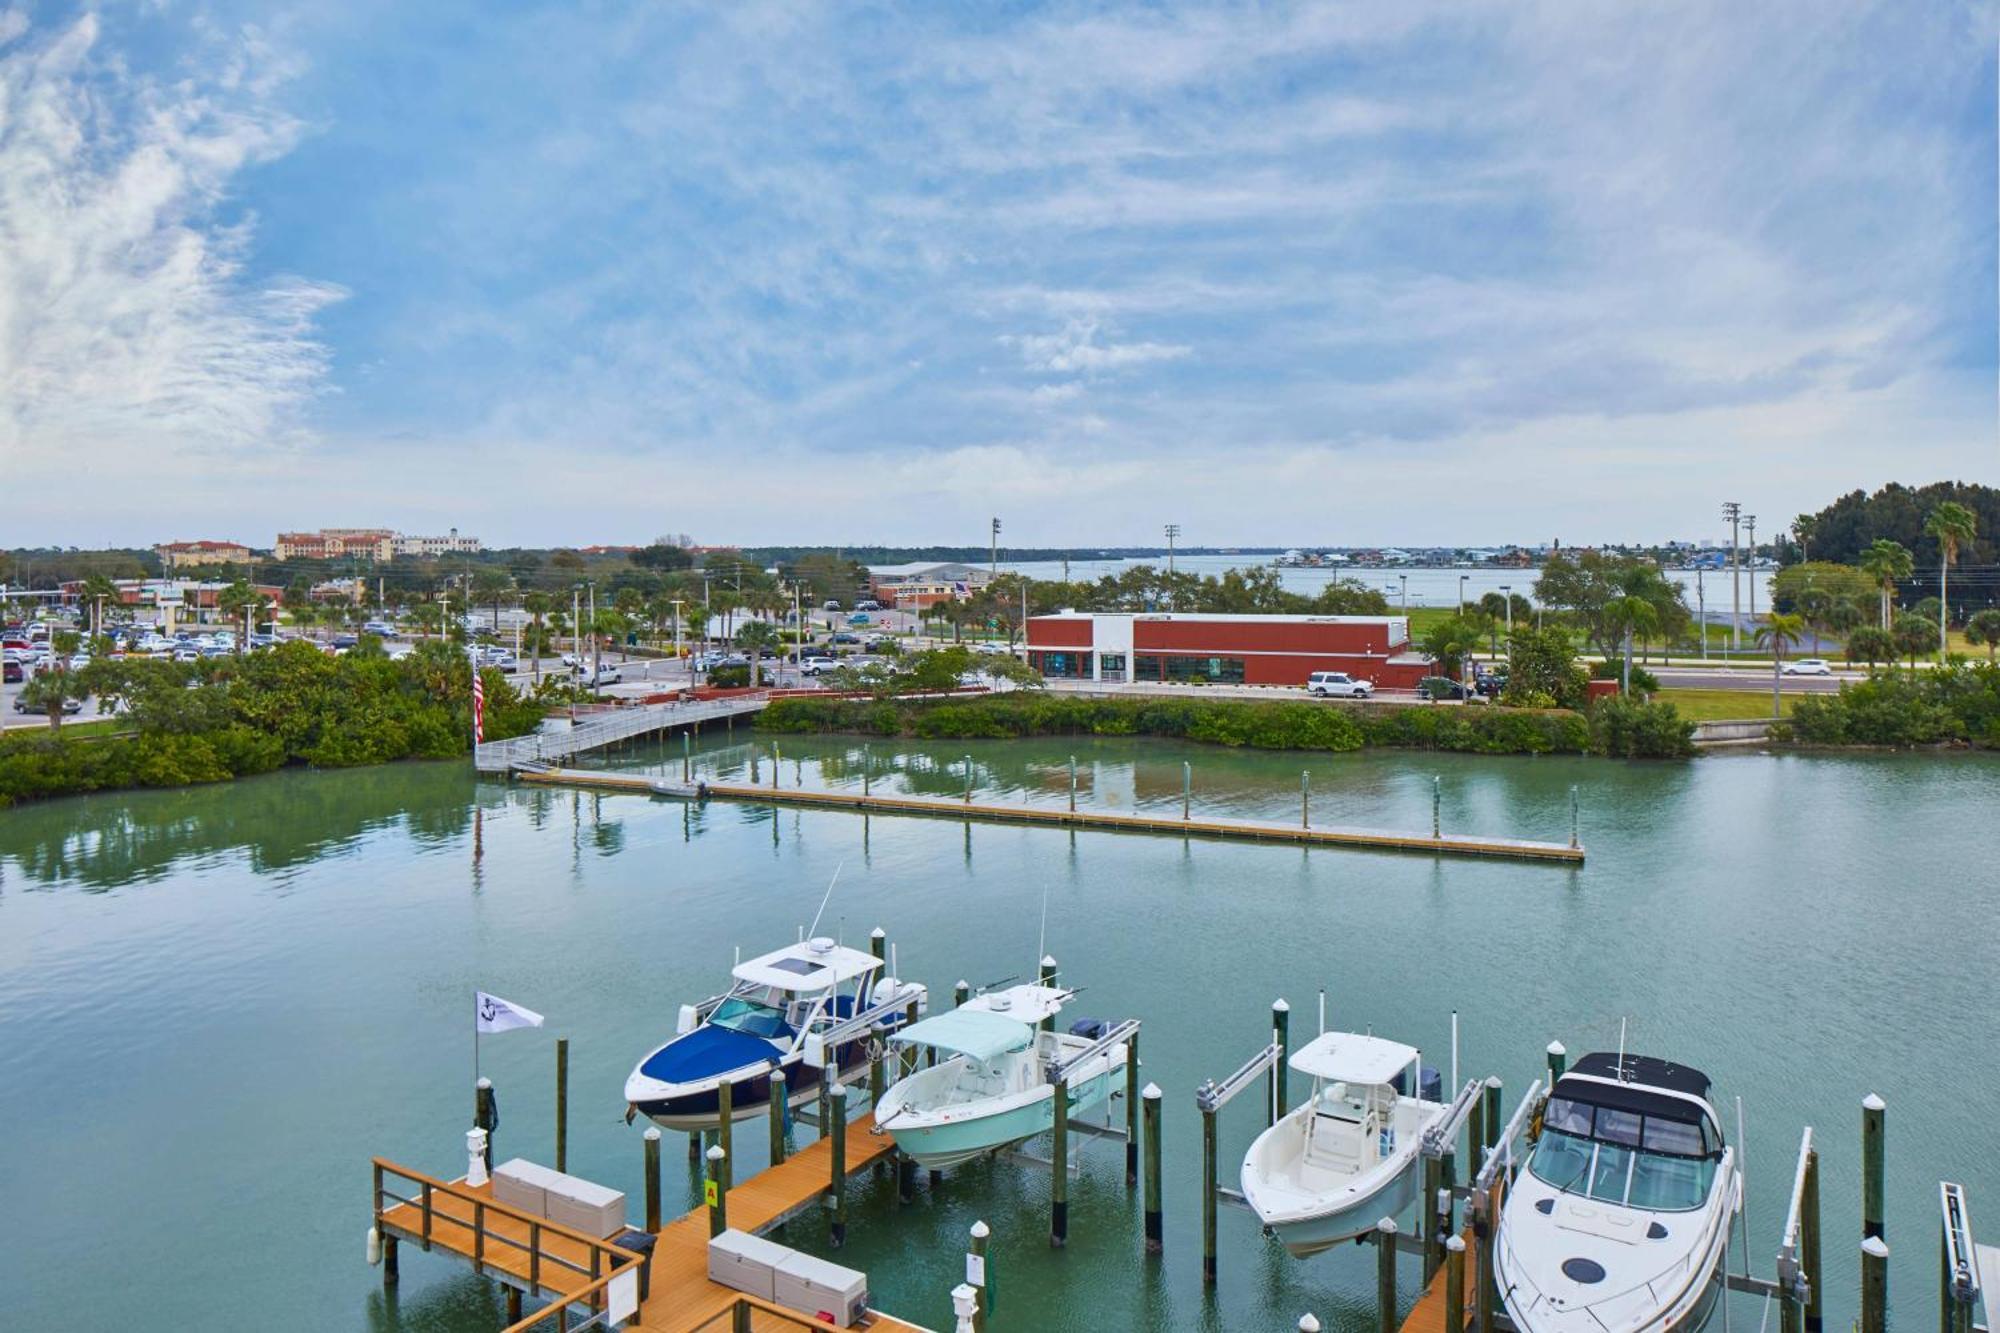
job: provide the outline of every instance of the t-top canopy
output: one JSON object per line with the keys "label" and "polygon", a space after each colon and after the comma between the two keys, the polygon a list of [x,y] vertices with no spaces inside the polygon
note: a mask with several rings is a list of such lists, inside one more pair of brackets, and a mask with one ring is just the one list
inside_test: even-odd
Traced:
{"label": "t-top canopy", "polygon": [[968,1006],[922,1020],[895,1033],[890,1039],[893,1043],[933,1047],[940,1050],[964,1055],[980,1063],[987,1063],[1004,1054],[1023,1049],[1032,1044],[1035,1034],[1032,1024]]}
{"label": "t-top canopy", "polygon": [[1292,1068],[1316,1078],[1368,1085],[1388,1085],[1418,1058],[1418,1050],[1407,1045],[1368,1035],[1330,1032],[1320,1035],[1294,1053],[1289,1061]]}
{"label": "t-top canopy", "polygon": [[841,946],[822,936],[794,945],[742,962],[733,969],[732,975],[738,982],[792,992],[819,992],[877,969],[882,964],[870,954]]}
{"label": "t-top canopy", "polygon": [[1024,983],[1001,990],[991,991],[973,997],[961,1008],[989,1011],[1023,1023],[1034,1024],[1058,1013],[1073,993],[1069,990],[1032,983]]}

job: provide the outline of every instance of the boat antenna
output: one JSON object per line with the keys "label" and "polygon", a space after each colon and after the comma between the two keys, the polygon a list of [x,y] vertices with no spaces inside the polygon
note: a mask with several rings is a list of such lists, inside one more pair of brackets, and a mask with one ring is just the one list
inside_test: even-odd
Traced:
{"label": "boat antenna", "polygon": [[1458,1021],[1458,1012],[1454,1009],[1451,1013],[1451,1087],[1455,1089],[1459,1088]]}
{"label": "boat antenna", "polygon": [[1039,975],[1042,959],[1048,956],[1046,950],[1046,931],[1048,900],[1048,884],[1046,880],[1043,887],[1041,902],[1041,916],[1035,965],[1036,974]]}
{"label": "boat antenna", "polygon": [[1627,1020],[1626,1016],[1621,1016],[1618,1054],[1617,1075],[1620,1081],[1629,1081],[1624,1061],[1625,1057]]}
{"label": "boat antenna", "polygon": [[1325,989],[1322,985],[1318,991],[1318,1035],[1324,1036],[1325,1032],[1325,1012],[1326,996]]}
{"label": "boat antenna", "polygon": [[806,937],[810,938],[814,936],[817,927],[836,885],[844,864],[844,860],[837,865],[818,910],[813,918],[812,925],[807,929]]}

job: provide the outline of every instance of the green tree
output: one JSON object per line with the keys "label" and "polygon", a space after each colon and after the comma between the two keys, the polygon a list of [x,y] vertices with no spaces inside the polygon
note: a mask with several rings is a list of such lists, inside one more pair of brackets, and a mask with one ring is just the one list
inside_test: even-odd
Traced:
{"label": "green tree", "polygon": [[1799,549],[1799,559],[1801,563],[1809,559],[1809,544],[1816,532],[1818,521],[1816,516],[1809,514],[1800,514],[1792,521],[1791,530]]}
{"label": "green tree", "polygon": [[1462,678],[1465,661],[1480,648],[1483,635],[1479,625],[1466,617],[1454,616],[1436,623],[1424,633],[1419,645],[1422,653],[1436,665],[1437,674],[1457,679]]}
{"label": "green tree", "polygon": [[1782,665],[1787,649],[1796,645],[1806,632],[1805,618],[1799,614],[1772,613],[1766,623],[1756,629],[1755,642],[1771,649],[1773,662],[1773,717],[1781,716],[1781,687]]}
{"label": "green tree", "polygon": [[1938,541],[1940,554],[1939,606],[1937,624],[1938,660],[1942,665],[1948,650],[1948,572],[1961,547],[1970,544],[1976,536],[1977,527],[1975,515],[1964,505],[1951,500],[1939,504],[1929,512],[1925,525],[1925,533]]}
{"label": "green tree", "polygon": [[80,636],[72,631],[59,631],[51,637],[51,657],[45,666],[25,683],[18,697],[27,709],[44,711],[52,730],[59,730],[68,702],[80,703],[89,697],[88,683],[84,675],[71,667],[70,662],[80,643]]}
{"label": "green tree", "polygon": [[1907,613],[1897,616],[1890,630],[1896,649],[1909,659],[1909,668],[1914,671],[1916,656],[1929,650],[1933,642],[1935,630],[1928,617]]}
{"label": "green tree", "polygon": [[[1624,644],[1629,633],[1644,637],[1657,633],[1670,641],[1684,631],[1691,618],[1679,587],[1650,561],[1586,551],[1579,554],[1557,553],[1549,557],[1536,581],[1535,599],[1568,615],[1584,631],[1587,641],[1607,660]],[[1633,619],[1629,603],[1635,599],[1651,606],[1653,615],[1642,623]]]}
{"label": "green tree", "polygon": [[781,640],[777,628],[767,621],[758,620],[745,623],[736,633],[735,643],[749,655],[751,667],[751,683],[753,687],[761,687],[761,665],[763,650],[776,648]]}
{"label": "green tree", "polygon": [[1996,661],[1996,649],[2000,649],[2000,608],[1987,608],[1974,614],[1967,622],[1966,633],[1968,641],[1976,645],[1983,644],[1989,648],[1989,663]]}
{"label": "green tree", "polygon": [[1880,611],[1879,622],[1882,629],[1891,630],[1891,606],[1898,581],[1909,577],[1914,568],[1913,558],[1909,550],[1900,543],[1888,538],[1878,538],[1871,542],[1860,558],[1859,566],[1874,579],[1878,590]]}
{"label": "green tree", "polygon": [[1878,662],[1893,662],[1896,651],[1896,642],[1890,633],[1874,625],[1859,625],[1848,635],[1845,647],[1847,662],[1852,663],[1858,660],[1865,661],[1872,671]]}
{"label": "green tree", "polygon": [[532,673],[535,686],[539,688],[541,681],[541,660],[549,648],[547,618],[554,601],[548,593],[538,590],[531,590],[523,595],[522,606],[530,620],[523,648],[531,654],[533,661]]}
{"label": "green tree", "polygon": [[1508,681],[1502,701],[1512,705],[1581,708],[1587,699],[1588,672],[1576,659],[1571,633],[1561,628],[1535,629],[1531,620],[1522,620],[1508,640]]}
{"label": "green tree", "polygon": [[1620,637],[1622,662],[1621,693],[1630,694],[1634,635],[1650,634],[1660,629],[1660,614],[1654,603],[1635,591],[1615,599],[1603,608],[1607,623],[1615,627]]}
{"label": "green tree", "polygon": [[470,602],[490,607],[490,623],[497,631],[500,605],[516,590],[513,578],[503,569],[488,566],[478,569],[472,577],[469,593]]}

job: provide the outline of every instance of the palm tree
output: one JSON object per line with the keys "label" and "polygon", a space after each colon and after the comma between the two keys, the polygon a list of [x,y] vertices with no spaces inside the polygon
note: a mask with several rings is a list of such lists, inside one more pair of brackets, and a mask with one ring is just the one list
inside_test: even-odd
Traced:
{"label": "palm tree", "polygon": [[1893,637],[1886,631],[1872,625],[1862,625],[1855,628],[1847,639],[1845,647],[1846,659],[1851,664],[1858,658],[1865,661],[1872,672],[1878,661],[1886,660],[1893,663],[1896,649]]}
{"label": "palm tree", "polygon": [[1890,607],[1897,581],[1909,577],[1914,567],[1913,557],[1908,549],[1892,539],[1878,537],[1860,554],[1860,567],[1877,581],[1880,591],[1880,627],[1887,632],[1891,628]]}
{"label": "palm tree", "polygon": [[1770,647],[1773,663],[1773,717],[1781,716],[1781,704],[1780,700],[1782,664],[1787,647],[1794,646],[1805,633],[1804,617],[1796,614],[1772,613],[1764,625],[1756,629],[1755,642]]}
{"label": "palm tree", "polygon": [[487,567],[479,570],[473,577],[469,592],[469,601],[490,605],[491,613],[491,626],[498,633],[498,616],[501,603],[514,590],[515,584],[511,576],[503,569]]}
{"label": "palm tree", "polygon": [[1947,618],[1948,596],[1947,583],[1948,571],[1962,545],[1970,544],[1976,534],[1976,517],[1968,507],[1953,501],[1946,501],[1937,505],[1926,519],[1924,532],[1938,541],[1941,555],[1938,627],[1938,659],[1941,665],[1945,659],[1948,647]]}
{"label": "palm tree", "polygon": [[1996,651],[2000,651],[2000,609],[1988,608],[1974,614],[1967,623],[1966,634],[1968,641],[1974,644],[1983,644],[1989,648],[1989,663],[1996,661]]}
{"label": "palm tree", "polygon": [[536,589],[525,594],[522,600],[523,608],[530,618],[529,650],[533,657],[533,677],[537,689],[541,681],[541,659],[545,649],[545,619],[552,607],[553,601],[549,594]]}
{"label": "palm tree", "polygon": [[1932,641],[1933,629],[1927,617],[1906,613],[1896,617],[1890,631],[1897,649],[1908,657],[1910,669],[1913,673],[1916,655],[1928,649]]}
{"label": "palm tree", "polygon": [[753,687],[761,687],[761,663],[763,650],[777,645],[780,636],[774,626],[765,621],[752,621],[741,627],[735,637],[736,644],[745,650],[750,659],[751,671],[751,683]]}
{"label": "palm tree", "polygon": [[1660,621],[1659,612],[1653,602],[1638,594],[1630,594],[1610,601],[1605,610],[1606,622],[1621,632],[1623,665],[1620,692],[1629,695],[1634,632],[1643,635],[1658,629]]}
{"label": "palm tree", "polygon": [[1808,547],[1818,525],[1818,519],[1812,514],[1799,514],[1792,523],[1792,532],[1800,548],[1800,562],[1805,563],[1809,558]]}
{"label": "palm tree", "polygon": [[1817,656],[1819,651],[1819,631],[1833,605],[1833,597],[1823,590],[1808,588],[1799,593],[1795,600],[1800,615],[1811,634],[1813,655]]}
{"label": "palm tree", "polygon": [[84,580],[79,594],[90,615],[91,632],[93,636],[101,635],[104,630],[105,604],[119,605],[119,594],[115,584],[103,574],[94,574]]}

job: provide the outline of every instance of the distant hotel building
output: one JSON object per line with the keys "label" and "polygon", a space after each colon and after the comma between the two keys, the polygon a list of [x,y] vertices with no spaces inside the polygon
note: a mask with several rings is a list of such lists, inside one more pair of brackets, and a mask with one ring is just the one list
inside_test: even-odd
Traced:
{"label": "distant hotel building", "polygon": [[1049,679],[1084,679],[1105,682],[1196,683],[1302,686],[1313,671],[1342,671],[1383,688],[1409,688],[1432,671],[1428,659],[1410,649],[1407,618],[1396,616],[1353,616],[1063,612],[1031,617],[1027,623],[1028,661]]}
{"label": "distant hotel building", "polygon": [[200,540],[196,541],[166,543],[155,546],[154,551],[167,571],[204,566],[227,564],[247,564],[251,558],[250,548],[238,543],[222,541]]}
{"label": "distant hotel building", "polygon": [[914,562],[905,564],[868,566],[869,588],[875,599],[903,610],[922,610],[940,603],[966,597],[982,588],[991,579],[987,569],[974,565],[952,562]]}
{"label": "distant hotel building", "polygon": [[340,560],[357,558],[386,564],[397,557],[419,558],[481,551],[482,547],[478,538],[461,537],[454,528],[447,536],[405,536],[388,529],[366,528],[327,528],[312,532],[279,533],[273,546],[277,560],[306,559]]}

